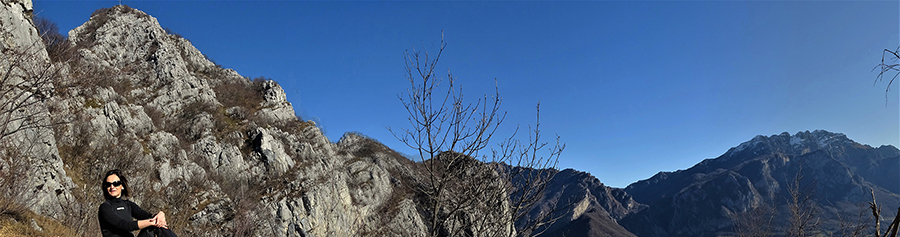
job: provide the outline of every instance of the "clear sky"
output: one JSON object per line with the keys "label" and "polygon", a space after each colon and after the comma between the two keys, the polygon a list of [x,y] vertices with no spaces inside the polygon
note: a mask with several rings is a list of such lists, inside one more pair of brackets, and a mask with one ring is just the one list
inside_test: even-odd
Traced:
{"label": "clear sky", "polygon": [[[442,33],[447,45],[439,69],[454,73],[470,98],[492,92],[496,78],[503,101],[503,109],[510,112],[506,126],[534,124],[536,102],[541,101],[542,132],[547,139],[557,133],[568,146],[560,159],[559,167],[589,172],[611,187],[622,187],[662,171],[685,169],[707,158],[714,158],[754,136],[821,129],[843,133],[858,142],[873,145],[898,145],[900,132],[899,89],[895,84],[885,98],[886,82],[876,83],[873,68],[880,62],[883,49],[900,47],[900,7],[898,1],[704,1],[498,2],[417,2],[177,1],[122,1],[157,18],[160,24],[184,36],[217,63],[248,77],[264,76],[279,81],[301,119],[316,121],[330,139],[336,142],[345,132],[358,131],[406,154],[415,153],[398,142],[385,127],[407,127],[406,113],[397,96],[409,86],[404,76],[404,50],[436,51]],[[93,10],[116,5],[119,1],[34,1],[35,14],[55,21],[64,32],[86,22]]]}

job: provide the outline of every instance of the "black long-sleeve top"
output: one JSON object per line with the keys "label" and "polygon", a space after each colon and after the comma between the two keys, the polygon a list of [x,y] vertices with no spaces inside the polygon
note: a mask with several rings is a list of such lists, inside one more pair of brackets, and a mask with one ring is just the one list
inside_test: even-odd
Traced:
{"label": "black long-sleeve top", "polygon": [[98,217],[101,230],[103,237],[133,237],[132,231],[140,229],[136,220],[151,219],[153,215],[143,210],[136,204],[130,201],[117,198],[111,198],[113,199],[108,199],[100,205],[98,212]]}

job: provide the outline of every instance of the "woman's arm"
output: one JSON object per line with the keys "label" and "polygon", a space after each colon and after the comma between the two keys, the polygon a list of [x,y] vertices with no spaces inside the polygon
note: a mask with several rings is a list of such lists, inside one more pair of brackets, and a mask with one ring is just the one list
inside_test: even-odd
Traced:
{"label": "woman's arm", "polygon": [[130,207],[132,213],[130,214],[136,219],[149,219],[153,218],[153,215],[139,207],[138,205],[133,202],[129,201],[126,200],[126,201]]}
{"label": "woman's arm", "polygon": [[143,229],[150,226],[154,226],[155,224],[155,220],[153,219],[149,219],[145,220],[138,220],[137,222],[139,229]]}
{"label": "woman's arm", "polygon": [[141,229],[140,225],[141,224],[131,220],[127,220],[117,215],[115,210],[111,205],[107,203],[102,203],[99,209],[98,216],[101,222],[105,222],[111,225],[115,228],[128,231]]}
{"label": "woman's arm", "polygon": [[128,205],[129,204],[132,211],[132,216],[138,219],[145,219],[143,220],[139,220],[137,224],[140,230],[150,226],[153,226],[161,228],[167,228],[167,224],[165,220],[165,216],[163,212],[159,211],[155,216],[147,212],[141,208],[136,204],[132,202],[128,201]]}

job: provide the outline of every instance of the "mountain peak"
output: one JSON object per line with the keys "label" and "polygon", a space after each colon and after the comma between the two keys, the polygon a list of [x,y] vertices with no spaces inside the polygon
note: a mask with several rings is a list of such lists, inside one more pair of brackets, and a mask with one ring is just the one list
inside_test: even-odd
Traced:
{"label": "mountain peak", "polygon": [[93,12],[89,20],[80,26],[73,29],[69,32],[69,40],[82,47],[90,47],[97,43],[121,41],[130,35],[122,35],[119,37],[110,37],[110,35],[115,36],[120,36],[118,33],[136,29],[145,33],[161,33],[165,35],[164,31],[155,18],[142,11],[130,7],[126,5],[119,5],[109,8],[105,8],[99,9]]}
{"label": "mountain peak", "polygon": [[759,149],[795,154],[801,154],[822,149],[826,149],[832,146],[837,146],[845,144],[856,144],[856,142],[850,139],[844,133],[835,133],[824,130],[815,130],[811,132],[807,130],[798,132],[792,135],[787,132],[771,136],[757,135],[752,139],[728,150],[722,157],[729,157],[738,155],[747,151],[759,153]]}
{"label": "mountain peak", "polygon": [[[104,74],[113,81],[112,85],[142,85],[140,86],[119,86],[117,93],[138,101],[150,101],[145,104],[167,115],[178,113],[184,106],[194,102],[213,104],[219,104],[219,96],[227,97],[232,95],[219,95],[214,92],[216,88],[222,85],[234,84],[249,86],[252,82],[231,69],[225,69],[212,62],[186,39],[176,34],[170,34],[160,25],[156,19],[142,11],[122,5],[101,9],[94,12],[89,21],[69,32],[69,40],[77,50],[77,57],[91,65],[98,65],[99,74]],[[292,106],[287,101],[282,88],[273,82],[264,82],[259,85],[265,96],[264,112],[263,116],[279,121],[289,120],[295,118]]]}

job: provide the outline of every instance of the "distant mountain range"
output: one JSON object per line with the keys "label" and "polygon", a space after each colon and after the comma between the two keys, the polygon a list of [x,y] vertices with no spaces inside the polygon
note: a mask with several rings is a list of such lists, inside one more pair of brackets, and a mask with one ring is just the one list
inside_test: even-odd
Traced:
{"label": "distant mountain range", "polygon": [[[798,190],[809,189],[820,224],[816,231],[823,233],[837,233],[842,218],[847,221],[865,211],[873,193],[878,202],[884,205],[887,214],[900,205],[900,151],[894,146],[873,147],[857,143],[842,134],[817,130],[812,132],[785,133],[769,136],[759,136],[730,149],[718,158],[704,160],[689,169],[672,172],[661,172],[648,179],[636,182],[623,189],[608,188],[588,174],[571,170],[564,170],[557,175],[554,181],[560,183],[546,194],[548,200],[571,200],[575,203],[546,236],[622,236],[710,236],[729,235],[734,229],[733,217],[761,207],[771,207],[772,225],[768,227],[770,232],[783,233],[789,215],[787,209],[790,198],[788,190],[799,176]],[[624,227],[629,233],[621,232],[617,225]]]}

